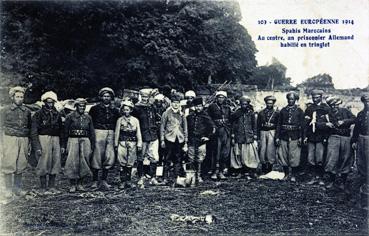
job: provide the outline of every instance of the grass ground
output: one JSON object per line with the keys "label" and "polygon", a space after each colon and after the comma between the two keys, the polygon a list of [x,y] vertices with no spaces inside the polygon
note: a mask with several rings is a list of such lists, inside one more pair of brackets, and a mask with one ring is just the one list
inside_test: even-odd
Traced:
{"label": "grass ground", "polygon": [[[16,199],[12,202],[1,206],[0,234],[29,234],[33,235],[52,234],[78,234],[82,235],[101,234],[119,235],[123,234],[138,235],[205,234],[237,234],[260,235],[268,234],[281,235],[328,235],[368,235],[368,223],[367,212],[359,208],[359,194],[355,191],[350,195],[346,195],[337,190],[327,190],[319,186],[310,186],[303,183],[295,183],[270,180],[259,180],[231,179],[221,182],[207,181],[198,187],[190,188],[174,188],[162,186],[148,186],[144,189],[121,191],[116,190],[104,192],[67,193],[68,183],[64,176],[59,176],[59,186],[63,193],[57,195],[39,196],[33,196],[29,195],[25,198]],[[201,222],[195,223],[175,222],[170,219],[172,213],[180,215],[188,215],[201,216],[212,214],[218,220],[212,224]],[[38,185],[34,171],[29,171],[25,176],[24,184],[30,192],[34,192]],[[200,195],[204,190],[212,190],[220,193],[216,195]],[[110,181],[116,184],[118,180],[117,173],[110,175]],[[358,188],[355,184],[355,179],[351,175],[350,184],[354,190]]]}

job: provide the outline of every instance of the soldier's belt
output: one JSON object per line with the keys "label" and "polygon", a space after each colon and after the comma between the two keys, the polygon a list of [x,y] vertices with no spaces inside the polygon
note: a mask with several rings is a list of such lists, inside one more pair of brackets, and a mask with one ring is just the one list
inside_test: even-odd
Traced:
{"label": "soldier's belt", "polygon": [[119,140],[122,141],[137,141],[136,132],[137,131],[121,131],[119,136]]}
{"label": "soldier's belt", "polygon": [[264,128],[275,128],[276,126],[276,124],[272,123],[270,123],[266,122],[268,123],[263,123],[262,126]]}
{"label": "soldier's belt", "polygon": [[122,136],[120,136],[119,139],[119,141],[131,141],[136,142],[137,141],[137,137]]}
{"label": "soldier's belt", "polygon": [[69,132],[69,136],[74,137],[87,137],[89,136],[89,132],[86,130],[70,130]]}
{"label": "soldier's belt", "polygon": [[282,129],[291,131],[298,130],[302,127],[294,125],[293,125],[282,125]]}

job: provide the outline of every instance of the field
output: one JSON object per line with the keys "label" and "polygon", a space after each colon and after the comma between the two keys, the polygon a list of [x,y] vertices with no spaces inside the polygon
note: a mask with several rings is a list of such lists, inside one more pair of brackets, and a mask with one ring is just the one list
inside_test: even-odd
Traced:
{"label": "field", "polygon": [[[184,234],[234,234],[263,235],[267,234],[282,235],[313,235],[321,234],[338,235],[368,235],[368,225],[367,212],[359,207],[359,198],[357,182],[353,173],[349,179],[353,194],[345,194],[337,190],[328,190],[319,186],[311,186],[304,184],[304,177],[300,176],[300,183],[295,183],[272,180],[263,180],[231,179],[221,182],[206,181],[202,185],[192,188],[175,188],[163,186],[148,186],[144,189],[132,189],[124,191],[115,190],[103,192],[67,193],[68,183],[64,176],[59,176],[59,186],[63,193],[56,195],[36,196],[38,183],[34,171],[28,171],[25,177],[25,183],[26,189],[31,192],[24,198],[17,199],[5,205],[1,205],[0,234],[29,234],[33,235],[58,234],[78,234],[82,235],[101,234],[159,235]],[[216,221],[210,224],[203,222],[180,222],[171,220],[171,214],[201,216],[209,214],[215,216]],[[110,182],[117,183],[117,173],[110,176]],[[212,190],[215,195],[206,195],[200,194],[206,190]]]}

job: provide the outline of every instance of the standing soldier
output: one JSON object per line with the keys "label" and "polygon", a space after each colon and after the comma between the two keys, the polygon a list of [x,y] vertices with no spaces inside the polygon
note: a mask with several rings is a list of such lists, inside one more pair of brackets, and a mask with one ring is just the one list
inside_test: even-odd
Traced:
{"label": "standing soldier", "polygon": [[76,110],[67,115],[65,122],[64,133],[66,136],[67,143],[64,143],[63,147],[67,147],[67,158],[65,166],[65,175],[70,181],[71,186],[69,191],[72,193],[85,190],[82,184],[82,179],[87,176],[91,176],[91,171],[89,166],[89,162],[95,147],[95,131],[93,125],[92,118],[87,114],[85,112],[87,101],[82,98],[78,98],[75,102]]}
{"label": "standing soldier", "polygon": [[256,177],[256,170],[260,162],[258,154],[257,141],[257,131],[256,124],[255,113],[251,104],[250,105],[251,99],[245,96],[244,96],[240,98],[240,108],[235,111],[231,116],[232,124],[232,141],[233,151],[231,155],[231,167],[237,170],[243,169],[251,174],[251,177]]}
{"label": "standing soldier", "polygon": [[[276,139],[278,162],[283,168],[285,175],[284,180],[286,180],[290,177],[291,181],[295,182],[296,180],[295,175],[294,177],[295,168],[299,166],[300,161],[301,149],[303,134],[304,114],[302,110],[295,103],[299,98],[298,94],[292,91],[286,95],[288,105],[281,110],[279,116],[276,132]],[[292,168],[290,176],[290,167]]]}
{"label": "standing soldier", "polygon": [[188,131],[188,157],[193,164],[195,171],[196,176],[194,177],[197,179],[198,183],[202,183],[203,181],[201,177],[201,164],[205,158],[206,154],[206,144],[211,134],[215,133],[215,126],[212,120],[204,110],[202,97],[198,97],[191,101],[191,107],[194,107],[195,111],[190,113],[187,117]]}
{"label": "standing soldier", "polygon": [[120,165],[120,174],[121,182],[118,189],[123,189],[130,186],[132,168],[135,163],[137,159],[137,151],[141,151],[142,147],[142,143],[141,132],[139,122],[137,118],[130,115],[134,107],[133,103],[130,101],[123,101],[121,105],[121,110],[123,115],[118,119],[115,130],[115,139],[114,144],[117,151],[117,158]]}
{"label": "standing soldier", "polygon": [[192,90],[190,90],[186,92],[185,93],[186,106],[184,106],[184,112],[186,117],[191,113],[189,112],[193,112],[194,111],[194,107],[191,106],[192,101],[195,99],[196,95],[196,93]]}
{"label": "standing soldier", "polygon": [[361,100],[364,105],[363,110],[359,112],[355,121],[355,126],[354,128],[352,140],[351,139],[353,149],[357,150],[357,164],[359,175],[363,179],[364,183],[368,184],[369,157],[369,94],[365,94],[361,96]]}
{"label": "standing soldier", "polygon": [[[48,187],[52,193],[56,193],[55,184],[56,175],[61,172],[61,154],[64,154],[64,148],[60,148],[61,143],[63,143],[63,131],[61,114],[56,109],[54,104],[57,102],[57,96],[54,92],[50,91],[45,93],[41,96],[41,100],[44,104],[41,109],[34,114],[32,118],[31,139],[33,148],[35,151],[38,158],[38,163],[35,171],[40,178],[41,191],[45,192]],[[48,184],[47,181],[47,176],[48,178]]]}
{"label": "standing soldier", "polygon": [[[10,89],[9,94],[12,101],[11,105],[4,108],[1,112],[1,121],[0,126],[2,130],[0,135],[2,138],[1,142],[3,153],[2,152],[1,169],[4,175],[6,191],[6,197],[10,197],[12,190],[15,195],[21,196],[26,194],[22,189],[22,174],[25,170],[27,166],[27,157],[29,150],[29,140],[31,125],[31,112],[23,103],[24,99],[25,89],[18,86]],[[13,180],[13,174],[14,176],[14,183]]]}
{"label": "standing soldier", "polygon": [[227,93],[224,91],[218,91],[216,94],[216,102],[212,103],[208,108],[208,114],[212,119],[216,126],[216,132],[214,141],[216,146],[216,150],[215,155],[212,156],[212,172],[211,179],[215,180],[220,179],[226,179],[223,172],[226,170],[229,165],[230,145],[230,122],[231,108],[227,105],[225,101],[227,97]]}
{"label": "standing soldier", "polygon": [[95,149],[92,157],[91,164],[92,171],[93,175],[93,182],[91,188],[95,189],[98,188],[99,178],[99,170],[103,169],[102,170],[101,183],[102,188],[107,189],[111,187],[107,182],[107,178],[109,170],[113,167],[115,159],[114,146],[114,131],[117,120],[119,116],[119,111],[113,104],[115,94],[111,88],[106,87],[99,90],[99,96],[102,102],[90,108],[89,115],[91,116],[95,130],[95,134],[96,140]]}
{"label": "standing soldier", "polygon": [[137,103],[132,113],[132,115],[138,119],[140,124],[142,140],[142,149],[141,153],[138,157],[137,166],[137,174],[140,179],[138,183],[140,185],[144,184],[145,175],[149,175],[151,178],[150,183],[155,185],[159,184],[158,183],[155,177],[157,164],[159,160],[159,156],[158,149],[159,148],[158,133],[159,128],[158,123],[158,119],[157,114],[153,105],[149,102],[151,91],[151,89],[140,89],[141,102]]}
{"label": "standing soldier", "polygon": [[161,121],[160,134],[161,146],[166,149],[166,158],[165,173],[164,177],[168,177],[168,169],[171,161],[174,166],[174,178],[176,178],[182,174],[182,162],[183,152],[187,152],[188,147],[187,146],[188,139],[187,122],[180,105],[181,97],[179,94],[173,94],[171,101],[171,107],[169,108],[163,113]]}
{"label": "standing soldier", "polygon": [[329,115],[329,120],[335,126],[330,129],[330,135],[328,139],[327,152],[327,158],[325,167],[325,171],[329,174],[329,183],[326,188],[332,188],[338,174],[340,177],[340,188],[344,190],[347,177],[353,163],[353,156],[352,154],[350,133],[351,133],[350,127],[355,121],[355,116],[346,108],[340,108],[339,106],[343,102],[338,98],[332,97],[325,100],[332,109]]}
{"label": "standing soldier", "polygon": [[266,96],[264,99],[267,108],[264,109],[258,114],[257,123],[258,138],[260,146],[259,147],[259,153],[260,161],[262,165],[262,170],[263,174],[267,173],[271,171],[276,160],[275,132],[277,124],[279,117],[279,111],[273,108],[276,101],[276,98],[273,96]]}
{"label": "standing soldier", "polygon": [[311,180],[307,183],[310,184],[319,183],[319,185],[324,185],[324,182],[322,178],[324,173],[324,164],[325,162],[324,157],[328,136],[328,125],[330,125],[332,129],[333,125],[327,121],[327,119],[330,109],[328,105],[322,102],[322,97],[323,91],[319,90],[313,90],[311,94],[313,102],[305,111],[305,123],[304,140],[304,144],[308,144],[308,161],[313,175]]}

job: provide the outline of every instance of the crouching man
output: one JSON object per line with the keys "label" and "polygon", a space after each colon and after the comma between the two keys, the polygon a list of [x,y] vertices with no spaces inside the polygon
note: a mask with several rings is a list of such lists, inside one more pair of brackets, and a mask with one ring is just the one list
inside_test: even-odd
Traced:
{"label": "crouching man", "polygon": [[55,183],[56,175],[61,172],[61,154],[64,153],[64,148],[60,149],[60,144],[64,142],[59,139],[63,138],[62,131],[63,133],[62,121],[61,114],[56,109],[54,105],[57,100],[57,96],[54,92],[50,91],[42,94],[41,101],[45,103],[40,110],[36,112],[32,118],[31,138],[33,149],[34,149],[38,159],[38,163],[36,168],[36,172],[40,179],[41,192],[44,193],[47,189],[53,193],[58,192],[55,188]]}
{"label": "crouching man", "polygon": [[[4,175],[6,191],[5,196],[10,198],[12,191],[17,196],[25,195],[25,193],[22,189],[22,175],[27,166],[27,158],[29,147],[29,138],[31,126],[31,111],[23,105],[25,89],[19,86],[10,89],[9,94],[12,101],[12,104],[1,111],[1,128],[3,139],[1,142],[3,153],[1,163],[1,170]],[[13,174],[14,176],[14,183],[13,180]]]}
{"label": "crouching man", "polygon": [[115,130],[115,136],[114,145],[117,152],[117,158],[120,165],[120,177],[121,181],[119,185],[119,189],[123,189],[131,186],[130,182],[131,180],[131,176],[132,168],[135,163],[137,159],[137,151],[142,151],[142,142],[140,126],[138,119],[130,115],[135,105],[130,101],[123,101],[121,105],[121,113],[124,115],[118,118]]}
{"label": "crouching man", "polygon": [[78,98],[75,103],[76,111],[74,111],[67,116],[65,122],[64,132],[66,136],[67,144],[62,147],[67,147],[67,158],[65,166],[65,175],[70,181],[71,186],[69,192],[73,193],[77,191],[84,191],[85,189],[82,184],[83,177],[91,176],[91,171],[89,165],[92,154],[95,147],[95,132],[91,117],[87,114],[85,112],[87,101],[82,98]]}
{"label": "crouching man", "polygon": [[215,125],[212,120],[204,110],[203,101],[202,97],[197,97],[191,102],[190,106],[196,110],[190,113],[187,117],[188,133],[188,157],[195,171],[195,177],[198,184],[203,182],[201,175],[201,164],[205,158],[206,154],[206,144],[209,140],[209,136],[215,133]]}

